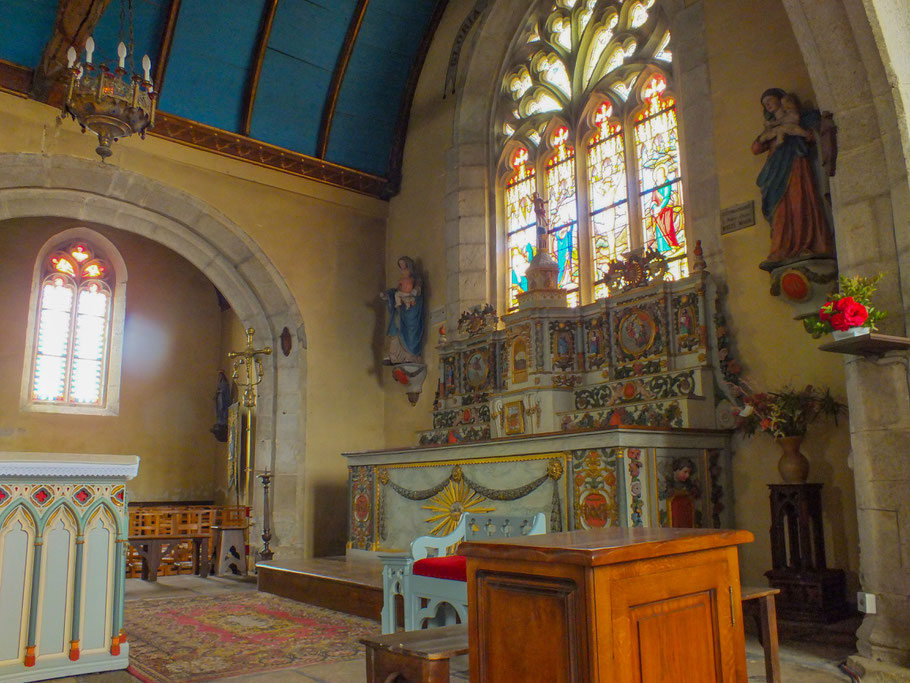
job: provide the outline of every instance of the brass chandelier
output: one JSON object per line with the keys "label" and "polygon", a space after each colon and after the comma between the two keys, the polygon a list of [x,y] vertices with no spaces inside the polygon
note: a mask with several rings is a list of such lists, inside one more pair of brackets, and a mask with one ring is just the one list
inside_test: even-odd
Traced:
{"label": "brass chandelier", "polygon": [[[85,56],[82,62],[77,61],[77,51],[73,45],[69,47],[67,54],[70,79],[63,107],[63,117],[69,115],[81,126],[83,134],[87,129],[98,136],[99,144],[95,150],[103,161],[112,154],[111,143],[137,132],[144,139],[146,129],[154,125],[157,94],[154,90],[150,74],[151,62],[147,54],[141,60],[143,75],[134,72],[133,55],[132,0],[121,0],[120,34],[121,40],[117,48],[118,62],[116,69],[105,63],[92,63],[96,45],[90,36],[85,43]],[[129,46],[123,42],[123,32],[128,19]],[[127,55],[130,59],[130,70],[125,69]],[[128,7],[128,18],[124,13]]]}

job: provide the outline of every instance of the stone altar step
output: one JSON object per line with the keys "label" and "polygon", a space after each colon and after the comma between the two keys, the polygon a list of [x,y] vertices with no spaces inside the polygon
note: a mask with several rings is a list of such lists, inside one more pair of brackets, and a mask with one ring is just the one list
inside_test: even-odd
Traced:
{"label": "stone altar step", "polygon": [[372,558],[353,559],[343,556],[328,557],[283,561],[279,559],[258,563],[258,586],[259,590],[305,603],[375,620],[381,622],[381,610],[383,601],[382,578],[382,562]]}

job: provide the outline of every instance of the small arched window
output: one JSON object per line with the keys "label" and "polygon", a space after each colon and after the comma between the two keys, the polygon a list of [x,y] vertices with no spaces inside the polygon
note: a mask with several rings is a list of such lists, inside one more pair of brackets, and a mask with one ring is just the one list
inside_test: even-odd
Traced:
{"label": "small arched window", "polygon": [[[109,254],[99,248],[99,242],[76,236],[89,231],[77,229],[57,237],[42,250],[36,269],[36,280],[32,298],[23,403],[27,409],[67,412],[85,412],[116,413],[119,401],[119,369],[123,320],[123,267],[114,268],[110,257],[121,263],[118,253]],[[112,382],[112,370],[118,379]]]}
{"label": "small arched window", "polygon": [[505,220],[505,249],[508,254],[508,309],[517,308],[517,294],[527,288],[525,271],[536,250],[535,215],[532,198],[535,191],[546,201],[550,248],[560,268],[559,280],[573,306],[607,296],[605,278],[609,262],[631,251],[656,249],[669,261],[670,277],[679,278],[688,275],[676,107],[672,89],[672,58],[667,22],[651,0],[561,0],[540,3],[540,9],[516,38],[504,73],[494,136],[500,151],[499,181]]}

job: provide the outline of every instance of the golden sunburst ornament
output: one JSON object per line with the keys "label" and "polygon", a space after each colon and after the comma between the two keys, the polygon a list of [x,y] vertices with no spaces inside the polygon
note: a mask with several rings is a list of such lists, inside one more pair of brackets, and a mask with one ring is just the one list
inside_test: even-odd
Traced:
{"label": "golden sunburst ornament", "polygon": [[436,513],[425,521],[435,525],[430,532],[435,535],[445,535],[453,531],[457,525],[459,519],[464,512],[475,513],[486,513],[494,511],[496,507],[479,507],[487,499],[472,491],[464,481],[449,481],[445,488],[430,500],[430,505],[421,506]]}

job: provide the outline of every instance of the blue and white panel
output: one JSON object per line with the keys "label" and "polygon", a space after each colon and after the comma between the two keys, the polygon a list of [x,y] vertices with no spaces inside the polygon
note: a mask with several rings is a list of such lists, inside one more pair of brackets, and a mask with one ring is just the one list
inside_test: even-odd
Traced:
{"label": "blue and white panel", "polygon": [[27,600],[31,592],[32,564],[34,551],[35,529],[33,521],[20,506],[5,521],[0,529],[0,667],[6,663],[21,662],[25,654],[29,606]]}
{"label": "blue and white panel", "polygon": [[81,653],[85,654],[95,651],[103,651],[108,649],[111,637],[114,590],[113,571],[114,553],[116,542],[116,525],[109,511],[103,507],[99,507],[85,528],[84,568],[82,578]]}
{"label": "blue and white panel", "polygon": [[77,529],[75,519],[67,508],[60,506],[45,527],[38,609],[36,656],[53,656],[68,657],[72,623],[71,619],[74,588],[73,583],[76,533]]}

